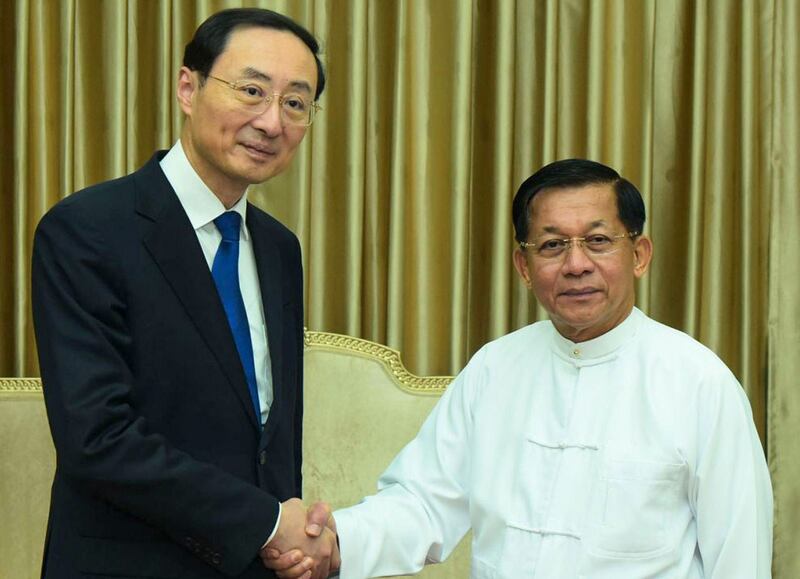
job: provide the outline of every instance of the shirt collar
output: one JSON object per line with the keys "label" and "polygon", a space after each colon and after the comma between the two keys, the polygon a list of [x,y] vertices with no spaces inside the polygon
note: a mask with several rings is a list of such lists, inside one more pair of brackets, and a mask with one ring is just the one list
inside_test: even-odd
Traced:
{"label": "shirt collar", "polygon": [[[179,139],[160,162],[161,168],[176,194],[194,229],[198,230],[205,227],[227,210],[219,199],[202,180],[190,163]],[[246,223],[247,198],[247,190],[230,210],[238,212],[241,216],[243,225]],[[245,240],[249,239],[248,227],[242,226],[242,233]]]}
{"label": "shirt collar", "polygon": [[588,341],[576,343],[564,337],[551,325],[552,332],[554,336],[554,342],[557,352],[573,361],[594,361],[612,354],[635,335],[644,315],[639,309],[634,307],[626,319],[620,324],[604,334]]}

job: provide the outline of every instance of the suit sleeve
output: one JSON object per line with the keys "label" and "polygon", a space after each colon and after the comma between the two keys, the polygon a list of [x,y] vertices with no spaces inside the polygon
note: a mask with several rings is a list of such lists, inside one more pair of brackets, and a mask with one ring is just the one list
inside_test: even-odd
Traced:
{"label": "suit sleeve", "polygon": [[35,236],[32,269],[33,314],[48,416],[56,449],[58,470],[80,484],[97,497],[159,529],[225,574],[238,575],[253,561],[277,519],[279,503],[274,497],[210,464],[202,462],[175,448],[162,436],[150,430],[132,402],[133,373],[129,358],[132,339],[128,326],[125,289],[118,263],[112,258],[100,230],[78,205],[66,202],[58,205],[42,219]]}
{"label": "suit sleeve", "polygon": [[297,339],[295,344],[296,354],[297,397],[295,423],[295,478],[297,485],[294,496],[302,498],[302,468],[303,454],[302,450],[303,436],[304,396],[303,392],[304,384],[304,349],[305,341],[303,321],[304,317],[304,309],[303,304],[304,286],[301,255],[299,242],[295,239],[296,256],[295,261],[298,274],[298,284],[294,296],[301,296],[298,305],[298,324]]}

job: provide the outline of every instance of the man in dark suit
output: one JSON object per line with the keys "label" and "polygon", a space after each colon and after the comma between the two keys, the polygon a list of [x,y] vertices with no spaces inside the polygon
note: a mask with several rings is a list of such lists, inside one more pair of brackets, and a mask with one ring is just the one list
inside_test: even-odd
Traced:
{"label": "man in dark suit", "polygon": [[57,456],[42,575],[46,579],[118,577],[273,577],[258,557],[266,545],[282,551],[296,545],[312,556],[297,561],[308,577],[324,577],[337,556],[334,535],[326,530],[319,539],[305,537],[301,485],[303,291],[300,250],[296,237],[272,217],[246,202],[248,184],[263,182],[285,169],[310,126],[325,79],[314,36],[290,19],[267,10],[239,9],[217,13],[202,24],[186,49],[177,84],[178,102],[186,117],[180,139],[169,152],[159,152],[136,173],[73,194],[50,210],[37,229],[32,267],[33,311],[46,404]]}

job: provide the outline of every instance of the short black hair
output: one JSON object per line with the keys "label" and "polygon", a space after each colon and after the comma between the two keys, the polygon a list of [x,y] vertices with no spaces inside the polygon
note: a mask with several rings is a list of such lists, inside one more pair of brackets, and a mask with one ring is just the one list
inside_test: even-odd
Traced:
{"label": "short black hair", "polygon": [[541,190],[584,186],[598,184],[612,184],[615,190],[619,217],[629,233],[642,234],[646,216],[644,203],[640,192],[631,182],[621,177],[617,171],[601,163],[584,159],[564,159],[546,165],[525,180],[520,186],[514,198],[512,208],[512,217],[515,230],[515,239],[520,243],[527,241],[530,216],[531,199]]}
{"label": "short black hair", "polygon": [[305,28],[293,20],[279,13],[267,9],[253,8],[236,8],[223,10],[212,15],[199,26],[192,39],[185,47],[183,65],[191,70],[199,72],[204,80],[210,72],[216,60],[225,49],[232,31],[243,28],[260,27],[290,32],[303,41],[313,54],[317,68],[317,83],[315,101],[319,98],[325,87],[325,72],[319,57],[319,44],[315,37]]}

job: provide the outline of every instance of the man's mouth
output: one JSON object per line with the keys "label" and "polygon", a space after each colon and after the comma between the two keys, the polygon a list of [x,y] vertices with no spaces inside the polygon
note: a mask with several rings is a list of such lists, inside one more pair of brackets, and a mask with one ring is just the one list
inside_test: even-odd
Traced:
{"label": "man's mouth", "polygon": [[274,156],[277,152],[274,148],[268,147],[268,146],[256,143],[242,143],[243,147],[250,152],[258,156],[266,157],[270,156]]}
{"label": "man's mouth", "polygon": [[587,287],[585,288],[574,288],[561,292],[561,296],[572,297],[582,297],[591,295],[598,292],[596,288]]}

